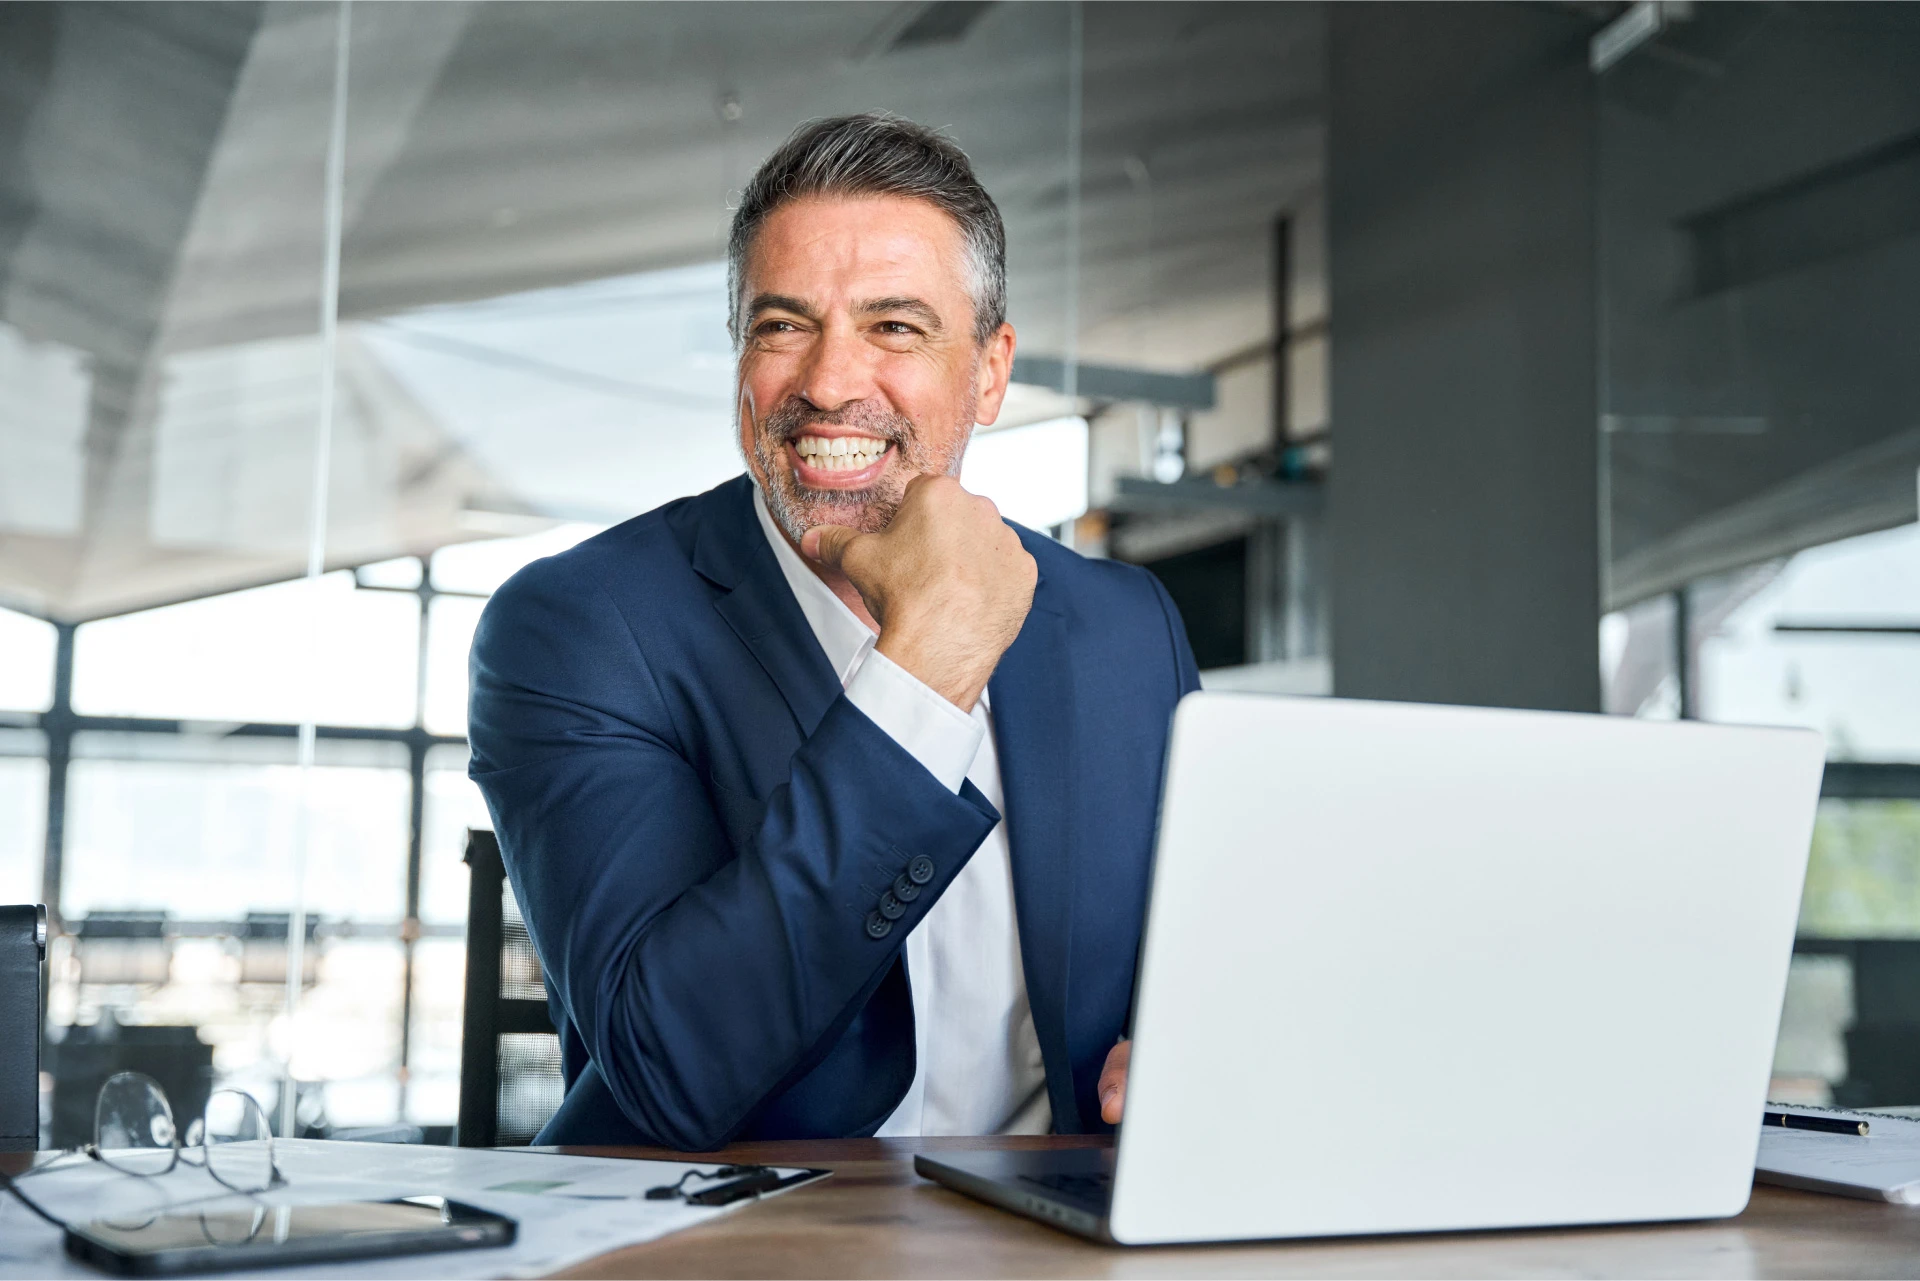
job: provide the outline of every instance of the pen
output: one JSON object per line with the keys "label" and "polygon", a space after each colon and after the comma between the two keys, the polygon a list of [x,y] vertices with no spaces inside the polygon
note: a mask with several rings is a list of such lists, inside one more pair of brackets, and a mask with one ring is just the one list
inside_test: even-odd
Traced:
{"label": "pen", "polygon": [[685,1199],[689,1205],[720,1206],[777,1189],[786,1179],[778,1170],[767,1168],[743,1174],[727,1182],[696,1192],[686,1194]]}
{"label": "pen", "polygon": [[1866,1136],[1869,1132],[1869,1123],[1861,1120],[1827,1116],[1794,1114],[1769,1110],[1763,1113],[1763,1123],[1785,1128],[1839,1134]]}

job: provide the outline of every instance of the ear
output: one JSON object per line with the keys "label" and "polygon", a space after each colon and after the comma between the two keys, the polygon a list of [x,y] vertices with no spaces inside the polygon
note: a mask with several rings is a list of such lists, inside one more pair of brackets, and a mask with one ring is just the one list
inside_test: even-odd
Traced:
{"label": "ear", "polygon": [[1002,323],[983,347],[976,374],[976,426],[990,426],[996,421],[1007,391],[1016,343],[1015,330],[1010,324]]}

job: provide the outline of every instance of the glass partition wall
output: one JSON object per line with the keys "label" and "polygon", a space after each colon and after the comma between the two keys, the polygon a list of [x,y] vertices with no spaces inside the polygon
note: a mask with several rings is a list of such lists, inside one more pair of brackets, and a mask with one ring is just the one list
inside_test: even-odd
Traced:
{"label": "glass partition wall", "polygon": [[[400,941],[408,1004],[390,1060],[390,1119],[423,1130],[452,1122],[458,1099],[467,872],[461,861],[468,828],[490,826],[477,790],[465,777],[466,653],[485,597],[521,565],[671,499],[704,490],[739,473],[724,259],[729,213],[752,169],[801,121],[855,111],[886,110],[943,128],[970,153],[1009,222],[1011,314],[1026,350],[1066,350],[1068,264],[1071,5],[980,6],[921,31],[887,5],[362,6],[354,11],[340,301],[340,402],[362,404],[360,429],[393,457],[386,486],[361,491],[370,518],[421,528],[418,579],[378,590],[421,597],[422,692],[417,850],[397,863],[413,938]],[[1048,482],[1026,501],[1055,526],[1084,511],[1084,460],[1068,457],[1037,470]],[[499,1048],[500,1099],[550,1090],[552,1051],[504,1038]],[[1059,394],[1027,388],[1004,428],[1060,418],[1075,406]],[[1080,505],[1056,491],[1079,476]]]}
{"label": "glass partition wall", "polygon": [[635,514],[737,475],[723,257],[730,206],[754,164],[803,119],[885,109],[943,128],[971,153],[1009,222],[1011,306],[1023,353],[1053,364],[1021,384],[970,478],[1020,518],[1064,532],[1087,509],[1085,403],[1075,395],[1082,10],[1076,5],[933,6],[849,5],[393,6],[293,3],[271,7],[15,6],[0,15],[0,42],[32,91],[0,106],[0,181],[30,188],[0,212],[0,901],[46,900],[52,909],[46,1140],[74,1141],[99,1078],[129,1066],[159,1077],[184,1109],[218,1083],[252,1090],[285,1128],[316,1135],[450,1141],[460,1083],[469,829],[491,825],[465,770],[466,655],[485,598],[518,568]]}
{"label": "glass partition wall", "polygon": [[[73,1142],[89,1124],[92,1091],[109,1072],[133,1066],[157,1076],[189,1111],[218,1075],[278,1105],[289,1067],[299,1077],[317,1039],[362,1044],[378,1021],[380,936],[398,934],[397,902],[335,891],[393,848],[396,773],[378,735],[397,722],[378,676],[351,699],[351,733],[313,741],[314,690],[355,680],[359,664],[391,637],[392,619],[363,617],[323,580],[303,585],[314,548],[328,370],[328,165],[336,150],[338,6],[295,3],[282,6],[43,6],[0,14],[11,93],[1,111],[0,330],[0,671],[0,896],[46,900],[54,923],[50,961],[47,1115],[53,1144]],[[302,864],[313,869],[338,946],[298,947]],[[304,989],[313,1007],[338,1011],[330,1028],[288,1022],[289,996]]]}
{"label": "glass partition wall", "polygon": [[1610,711],[1811,727],[1827,735],[1829,761],[1776,1066],[1777,1096],[1854,1104],[1906,1104],[1920,1098],[1920,1013],[1909,995],[1920,982],[1920,526],[1915,525],[1920,445],[1920,367],[1910,352],[1920,325],[1920,105],[1910,70],[1920,56],[1920,16],[1906,6],[1727,4],[1662,8],[1663,25],[1598,73],[1604,472],[1609,616],[1602,629]]}

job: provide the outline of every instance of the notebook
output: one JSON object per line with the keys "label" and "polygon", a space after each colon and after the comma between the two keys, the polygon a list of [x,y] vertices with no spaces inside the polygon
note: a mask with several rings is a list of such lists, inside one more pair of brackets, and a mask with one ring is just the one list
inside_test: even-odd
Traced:
{"label": "notebook", "polygon": [[1880,1113],[1775,1105],[1770,1110],[1797,1114],[1856,1118],[1870,1123],[1866,1137],[1763,1126],[1756,1161],[1756,1180],[1783,1186],[1901,1204],[1920,1204],[1920,1120]]}

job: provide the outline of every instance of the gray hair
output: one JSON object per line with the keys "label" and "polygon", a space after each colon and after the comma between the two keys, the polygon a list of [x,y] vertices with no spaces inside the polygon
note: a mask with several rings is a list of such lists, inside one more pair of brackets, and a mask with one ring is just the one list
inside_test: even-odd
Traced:
{"label": "gray hair", "polygon": [[761,225],[779,207],[798,198],[886,195],[926,200],[953,217],[965,243],[976,342],[983,343],[1003,324],[1006,309],[1005,232],[998,208],[974,175],[965,153],[937,132],[887,113],[869,113],[808,122],[800,127],[761,165],[745,188],[732,220],[728,246],[729,330],[738,344],[742,335],[745,260]]}

